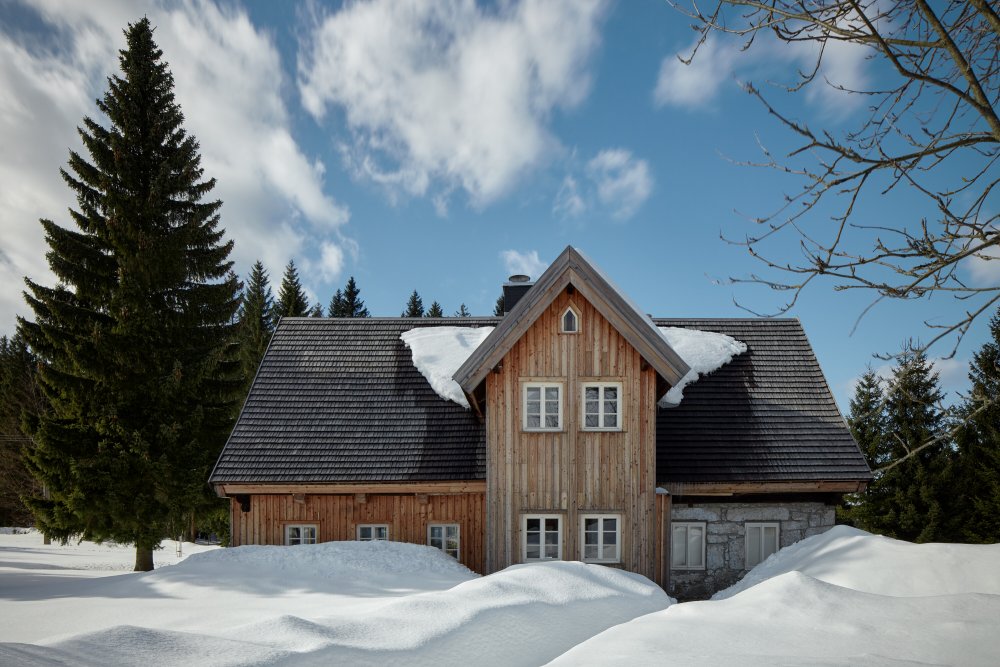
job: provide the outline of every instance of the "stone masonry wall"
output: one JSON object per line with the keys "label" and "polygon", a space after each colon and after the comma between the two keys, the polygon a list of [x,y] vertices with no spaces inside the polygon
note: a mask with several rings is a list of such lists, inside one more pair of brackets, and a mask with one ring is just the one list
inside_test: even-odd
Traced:
{"label": "stone masonry wall", "polygon": [[678,503],[672,508],[671,521],[702,521],[706,523],[706,570],[671,570],[669,594],[682,600],[706,599],[716,592],[734,584],[746,574],[744,544],[745,522],[776,522],[780,524],[779,537],[780,547],[788,546],[804,538],[824,532],[835,525],[835,510],[833,506],[818,502],[790,502],[778,504],[746,503],[697,503],[690,506],[686,503]]}

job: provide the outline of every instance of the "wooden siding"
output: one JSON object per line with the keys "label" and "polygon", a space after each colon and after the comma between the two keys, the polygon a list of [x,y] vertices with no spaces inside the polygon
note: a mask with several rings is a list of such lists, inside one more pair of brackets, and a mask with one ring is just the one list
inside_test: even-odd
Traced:
{"label": "wooden siding", "polygon": [[[521,561],[521,516],[526,513],[555,513],[563,516],[563,559],[582,560],[579,524],[581,513],[621,514],[621,567],[654,578],[657,568],[657,515],[655,503],[655,428],[656,372],[644,362],[640,355],[578,291],[573,294],[563,291],[506,354],[498,368],[487,376],[486,396],[487,448],[487,531],[486,568],[489,573]],[[526,381],[563,382],[563,430],[559,432],[523,432],[522,427],[522,383]],[[621,432],[582,431],[582,383],[593,380],[622,383]],[[579,334],[559,333],[561,316],[571,304],[580,316]]]}
{"label": "wooden siding", "polygon": [[246,544],[279,545],[284,543],[284,529],[287,524],[317,524],[319,541],[355,540],[357,524],[389,524],[389,540],[427,545],[427,525],[434,523],[456,523],[460,525],[460,548],[459,561],[476,572],[484,573],[483,543],[484,533],[484,493],[448,494],[287,494],[259,494],[250,496],[250,510],[244,513],[237,498],[231,500],[232,547]]}

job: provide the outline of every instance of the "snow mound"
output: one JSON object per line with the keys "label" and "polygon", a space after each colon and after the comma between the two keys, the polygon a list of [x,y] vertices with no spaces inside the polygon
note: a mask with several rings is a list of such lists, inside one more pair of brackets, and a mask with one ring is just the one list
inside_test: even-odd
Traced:
{"label": "snow mound", "polygon": [[831,584],[863,592],[900,597],[946,595],[977,592],[1000,595],[1000,545],[932,544],[915,544],[869,533],[849,526],[837,526],[824,533],[808,538],[781,550],[753,569],[737,584],[716,594],[712,599],[719,600],[732,597],[769,579],[794,571]]}
{"label": "snow mound", "polygon": [[611,665],[662,664],[666,655],[671,665],[871,665],[934,664],[995,665],[1000,648],[996,619],[1000,617],[1000,596],[979,594],[908,597],[883,596],[842,588],[797,572],[787,572],[725,600],[685,603],[613,628],[573,648],[550,665]]}
{"label": "snow mound", "polygon": [[462,389],[452,378],[454,374],[495,327],[465,327],[443,326],[441,327],[420,327],[404,332],[400,337],[411,351],[413,364],[426,379],[434,390],[440,397],[454,402],[468,409],[469,405]]}
{"label": "snow mound", "polygon": [[701,377],[717,370],[737,356],[747,351],[747,345],[727,335],[699,330],[670,327],[657,327],[672,349],[690,366],[689,372],[659,400],[660,407],[669,407],[678,405],[682,401],[684,388]]}

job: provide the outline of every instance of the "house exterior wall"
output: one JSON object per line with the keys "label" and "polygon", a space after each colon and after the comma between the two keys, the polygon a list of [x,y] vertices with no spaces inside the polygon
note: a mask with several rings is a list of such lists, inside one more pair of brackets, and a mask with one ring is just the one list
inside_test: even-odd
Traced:
{"label": "house exterior wall", "polygon": [[250,511],[244,512],[237,498],[231,498],[231,546],[248,544],[280,545],[285,543],[285,527],[289,524],[316,524],[318,542],[356,539],[356,525],[361,524],[385,524],[389,526],[389,540],[427,545],[427,528],[429,524],[458,524],[460,528],[459,561],[479,574],[484,572],[483,544],[485,499],[483,493],[441,494],[285,494],[255,494],[250,497]]}
{"label": "house exterior wall", "polygon": [[[580,517],[583,513],[615,514],[621,516],[621,568],[656,578],[657,530],[655,495],[655,371],[645,365],[638,353],[580,293],[562,292],[526,331],[486,380],[487,474],[486,569],[489,573],[522,561],[522,517],[526,514],[553,514],[562,518],[562,559],[582,560]],[[622,383],[621,431],[599,432],[581,430],[583,384],[590,379]],[[526,381],[562,383],[563,428],[557,432],[525,432],[522,427],[523,385]],[[570,305],[579,316],[579,333],[560,333],[560,320]]]}
{"label": "house exterior wall", "polygon": [[706,522],[705,570],[671,570],[669,594],[684,600],[708,598],[713,594],[734,584],[746,574],[745,527],[746,522],[779,523],[779,547],[784,548],[804,538],[823,533],[835,525],[835,508],[823,502],[797,502],[687,503],[675,501],[671,513],[671,522]]}

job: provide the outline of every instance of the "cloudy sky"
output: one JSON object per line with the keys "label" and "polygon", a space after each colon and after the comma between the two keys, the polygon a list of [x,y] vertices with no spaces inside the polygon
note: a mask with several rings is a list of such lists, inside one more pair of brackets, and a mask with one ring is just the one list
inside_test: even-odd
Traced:
{"label": "cloudy sky", "polygon": [[[70,150],[80,150],[76,129],[86,114],[100,121],[95,105],[116,65],[125,25],[147,15],[173,73],[187,129],[199,140],[206,174],[217,179],[224,228],[235,243],[236,269],[242,276],[259,257],[276,284],[288,259],[295,259],[312,300],[324,303],[353,274],[373,315],[398,316],[413,288],[451,314],[464,302],[473,314],[490,314],[504,278],[513,272],[536,276],[569,243],[583,250],[647,311],[658,316],[745,316],[737,304],[772,313],[783,295],[727,281],[764,270],[744,249],[719,239],[753,234],[750,217],[771,211],[799,184],[778,173],[737,164],[760,158],[759,143],[778,153],[791,147],[786,134],[740,87],[740,81],[789,81],[810,53],[771,43],[746,53],[725,39],[710,40],[690,67],[677,61],[695,38],[685,19],[660,0],[609,3],[596,0],[512,1],[486,5],[468,1],[283,2],[6,0],[0,8],[0,334],[10,334],[26,310],[21,295],[23,276],[50,283],[39,217],[68,225],[72,196],[58,174]],[[922,321],[945,321],[957,308],[951,301],[878,305],[854,328],[870,297],[816,284],[791,313],[801,319],[843,408],[853,380],[877,353],[894,352],[910,337],[928,337]],[[864,112],[860,100],[825,85],[785,101],[794,116],[836,129],[848,128]],[[878,75],[861,49],[832,50],[823,74],[832,83],[856,87]],[[904,193],[862,201],[857,214],[867,221],[918,218],[922,202]],[[938,365],[948,389],[963,389],[967,358],[986,338],[984,321],[972,330],[954,358]],[[1000,261],[965,266],[968,280],[984,285],[1000,281]],[[794,261],[798,248],[790,238],[773,248]]]}

